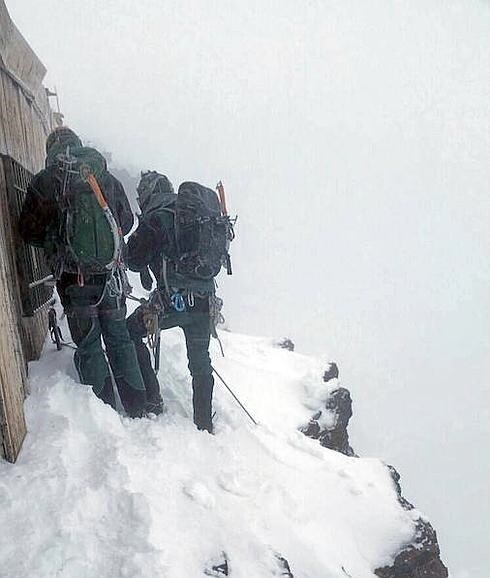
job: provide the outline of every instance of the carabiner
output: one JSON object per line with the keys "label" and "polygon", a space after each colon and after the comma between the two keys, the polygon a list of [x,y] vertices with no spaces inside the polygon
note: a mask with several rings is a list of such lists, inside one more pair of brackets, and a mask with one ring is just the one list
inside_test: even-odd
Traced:
{"label": "carabiner", "polygon": [[170,298],[171,303],[173,307],[177,312],[181,312],[185,311],[185,302],[183,297],[180,293],[176,292],[176,293],[172,294]]}

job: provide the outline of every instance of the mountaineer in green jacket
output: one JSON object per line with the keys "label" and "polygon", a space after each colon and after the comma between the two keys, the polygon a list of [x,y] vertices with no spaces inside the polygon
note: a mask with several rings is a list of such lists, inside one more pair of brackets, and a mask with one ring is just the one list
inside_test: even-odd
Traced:
{"label": "mountaineer in green jacket", "polygon": [[[74,359],[81,382],[92,386],[95,394],[115,409],[115,397],[111,376],[111,369],[116,381],[121,402],[129,416],[136,417],[144,415],[146,410],[146,394],[134,347],[127,331],[125,297],[127,286],[123,260],[124,244],[123,236],[132,228],[134,220],[123,186],[107,169],[105,158],[94,149],[83,146],[78,136],[67,127],[59,127],[49,135],[46,145],[46,168],[34,176],[28,188],[19,223],[20,233],[25,242],[44,249],[56,280],[56,287],[66,313],[72,338],[77,346]],[[109,366],[101,342],[104,338]]]}

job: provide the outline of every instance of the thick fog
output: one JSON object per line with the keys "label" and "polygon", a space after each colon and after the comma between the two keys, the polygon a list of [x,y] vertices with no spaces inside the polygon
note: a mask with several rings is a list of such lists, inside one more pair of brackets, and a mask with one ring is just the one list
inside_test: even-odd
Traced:
{"label": "thick fog", "polygon": [[490,62],[490,2],[482,0],[247,0],[115,0],[75,2],[12,0],[6,2],[17,24],[49,69],[48,85],[57,86],[68,125],[113,153],[115,161],[131,170],[158,169],[175,182],[195,179],[211,186],[223,178],[231,211],[240,215],[232,253],[235,275],[220,282],[229,326],[239,332],[291,337],[299,350],[337,360],[343,381],[351,389],[355,404],[350,436],[357,452],[380,457],[398,466],[406,496],[428,515],[438,531],[443,557],[457,578],[486,578],[490,562],[488,551],[489,521],[489,304]]}

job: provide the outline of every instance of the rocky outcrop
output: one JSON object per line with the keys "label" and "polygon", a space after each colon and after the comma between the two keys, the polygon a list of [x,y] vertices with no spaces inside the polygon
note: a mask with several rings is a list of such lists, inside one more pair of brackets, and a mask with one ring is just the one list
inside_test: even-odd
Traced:
{"label": "rocky outcrop", "polygon": [[356,456],[349,443],[349,439],[347,427],[352,414],[352,400],[349,391],[342,387],[337,387],[330,395],[325,403],[325,407],[315,414],[311,419],[307,426],[300,429],[305,435],[314,439],[318,439],[322,446],[339,452],[349,456]]}
{"label": "rocky outcrop", "polygon": [[[436,533],[429,521],[419,517],[416,521],[416,528],[414,542],[402,550],[396,557],[392,565],[377,569],[374,573],[381,578],[448,578],[448,571],[440,558],[440,550],[437,539]],[[405,510],[413,510],[414,506],[403,497],[400,482],[400,476],[394,467],[388,465],[400,503]]]}
{"label": "rocky outcrop", "polygon": [[[345,388],[338,386],[331,391],[325,403],[325,406],[312,416],[309,423],[300,430],[307,436],[318,440],[322,446],[339,452],[349,456],[356,456],[353,450],[349,443],[349,438],[347,429],[349,421],[352,416],[352,400],[349,391]],[[323,382],[328,382],[338,378],[339,373],[337,363],[331,362],[325,371],[323,377]]]}
{"label": "rocky outcrop", "polygon": [[[204,575],[218,578],[230,575],[230,569],[227,555],[223,551],[217,560],[210,562],[209,566],[204,571]],[[292,572],[288,561],[280,554],[276,552],[271,552],[276,567],[273,575],[288,578],[295,578]]]}
{"label": "rocky outcrop", "polygon": [[276,346],[280,348],[285,349],[292,352],[295,350],[295,345],[293,341],[289,338],[286,337],[276,343]]}
{"label": "rocky outcrop", "polygon": [[278,565],[278,569],[279,575],[288,578],[294,578],[294,575],[292,573],[291,569],[287,560],[283,557],[281,555],[277,554],[276,556],[276,560]]}
{"label": "rocky outcrop", "polygon": [[[440,558],[440,551],[435,530],[430,523],[422,517],[418,517],[415,522],[416,528],[413,542],[398,553],[391,565],[376,569],[375,574],[380,578],[448,578],[448,571]],[[331,390],[323,407],[311,418],[309,423],[300,430],[307,436],[318,440],[322,446],[342,453],[348,456],[357,457],[349,443],[347,427],[352,414],[352,401],[349,391],[339,385]],[[393,480],[400,504],[405,510],[413,510],[414,506],[403,497],[400,484],[400,476],[393,466],[387,466]],[[339,374],[337,365],[332,362],[324,373],[323,380],[327,382],[338,378]]]}
{"label": "rocky outcrop", "polygon": [[328,367],[325,371],[323,375],[323,382],[327,382],[333,379],[337,379],[339,376],[339,372],[337,364],[334,362],[330,362]]}

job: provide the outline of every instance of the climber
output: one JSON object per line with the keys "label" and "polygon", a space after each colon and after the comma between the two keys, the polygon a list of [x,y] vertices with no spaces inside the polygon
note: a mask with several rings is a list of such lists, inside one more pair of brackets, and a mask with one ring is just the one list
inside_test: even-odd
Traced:
{"label": "climber", "polygon": [[198,429],[213,432],[212,417],[213,371],[209,354],[210,335],[214,330],[214,319],[220,300],[215,295],[215,278],[224,262],[229,262],[227,248],[232,236],[232,226],[215,192],[196,183],[182,183],[176,195],[168,178],[154,171],[148,171],[142,175],[138,188],[138,201],[141,211],[139,226],[128,240],[128,265],[131,270],[139,271],[143,286],[149,291],[153,286],[152,272],[157,284],[148,303],[139,307],[128,319],[129,333],[135,344],[141,371],[146,388],[148,401],[156,414],[161,413],[163,406],[158,379],[152,367],[150,353],[142,340],[149,334],[156,335],[162,329],[179,326],[184,330],[189,368],[192,377],[194,422]]}
{"label": "climber", "polygon": [[[81,382],[92,386],[94,393],[107,404],[116,407],[111,371],[115,379],[122,404],[130,417],[144,416],[146,408],[146,392],[137,361],[134,345],[129,336],[125,320],[126,315],[125,296],[127,281],[122,260],[124,241],[122,236],[129,232],[134,220],[123,186],[107,169],[106,160],[95,149],[83,146],[79,137],[69,127],[58,127],[48,137],[46,145],[46,168],[34,176],[29,186],[20,217],[19,230],[23,241],[44,249],[56,281],[57,290],[66,313],[72,339],[77,346],[74,359]],[[101,335],[105,344],[109,365],[102,347]]]}

